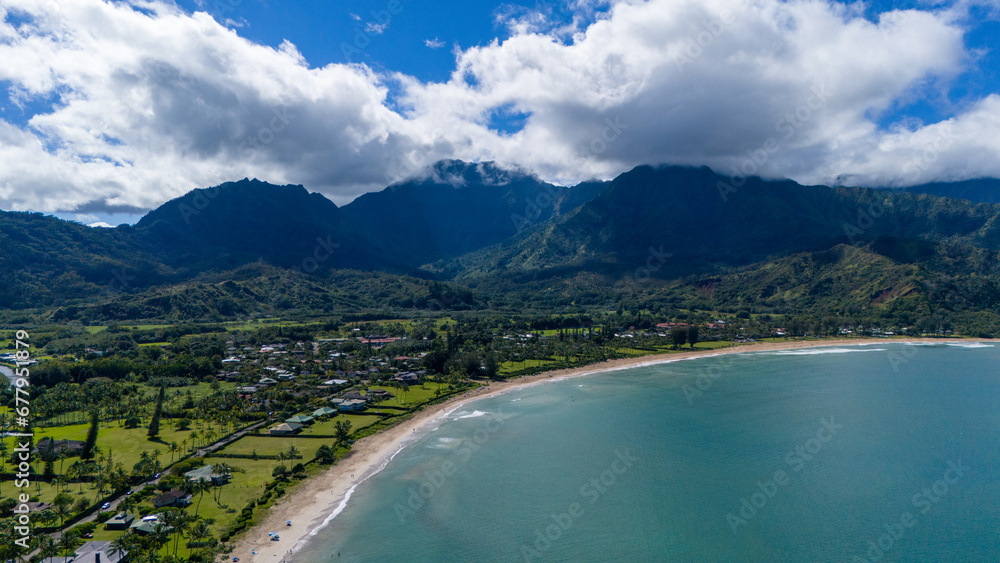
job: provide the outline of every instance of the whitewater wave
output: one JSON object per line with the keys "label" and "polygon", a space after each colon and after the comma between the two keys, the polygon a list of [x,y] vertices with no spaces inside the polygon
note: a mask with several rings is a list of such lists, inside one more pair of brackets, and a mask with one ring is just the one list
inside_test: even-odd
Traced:
{"label": "whitewater wave", "polygon": [[456,420],[470,418],[475,418],[487,415],[490,413],[482,411],[476,410],[472,412],[464,411],[457,413],[458,416],[455,417],[451,420]]}
{"label": "whitewater wave", "polygon": [[971,349],[982,348],[991,348],[995,345],[979,342],[969,342],[967,343],[947,343],[944,345],[951,347],[967,348]]}
{"label": "whitewater wave", "polygon": [[886,348],[868,348],[864,349],[848,348],[809,348],[811,349],[791,350],[787,350],[772,352],[766,352],[765,355],[797,356],[831,354],[870,352],[886,351]]}

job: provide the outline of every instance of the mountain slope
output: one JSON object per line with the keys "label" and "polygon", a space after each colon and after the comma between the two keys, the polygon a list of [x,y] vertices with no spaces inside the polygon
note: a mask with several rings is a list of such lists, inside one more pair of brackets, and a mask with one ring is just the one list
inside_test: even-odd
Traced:
{"label": "mountain slope", "polygon": [[1000,179],[985,178],[964,181],[941,183],[931,183],[910,187],[893,189],[893,191],[905,193],[934,195],[940,197],[947,197],[955,199],[961,199],[977,203],[1000,203]]}
{"label": "mountain slope", "polygon": [[468,164],[458,161],[441,161],[434,166],[427,177],[391,186],[382,191],[365,194],[341,209],[343,215],[368,232],[373,244],[380,248],[391,248],[406,256],[407,265],[415,267],[467,253],[505,240],[523,229],[561,215],[592,199],[606,186],[602,182],[592,182],[573,188],[560,187],[540,181],[537,177],[500,168],[492,163]]}
{"label": "mountain slope", "polygon": [[260,260],[285,268],[297,267],[310,272],[338,268],[398,268],[392,252],[370,253],[367,238],[360,228],[343,215],[334,203],[318,193],[310,193],[302,186],[278,186],[255,180],[244,179],[238,182],[229,182],[213,188],[195,190],[164,204],[143,217],[135,226],[136,237],[172,267],[181,268],[193,275],[205,270],[227,270]]}
{"label": "mountain slope", "polygon": [[[870,189],[803,186],[790,181],[765,181],[753,177],[735,189],[732,179],[719,176],[707,168],[639,167],[616,178],[599,196],[564,217],[495,246],[455,259],[448,270],[461,280],[494,275],[560,275],[578,270],[622,273],[646,266],[649,261],[657,263],[656,276],[667,278],[740,266],[796,253],[823,251],[839,244],[863,244],[886,237],[937,242],[949,242],[993,250],[1000,250],[1000,206],[970,203],[924,195],[902,194]],[[668,253],[672,256],[664,261],[659,258]]]}

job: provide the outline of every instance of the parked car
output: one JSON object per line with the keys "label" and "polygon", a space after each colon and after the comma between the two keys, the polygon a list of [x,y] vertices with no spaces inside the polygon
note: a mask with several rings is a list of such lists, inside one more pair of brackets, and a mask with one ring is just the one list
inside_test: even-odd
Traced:
{"label": "parked car", "polygon": [[106,510],[110,508],[111,504],[110,502],[105,502],[101,505],[100,510]]}

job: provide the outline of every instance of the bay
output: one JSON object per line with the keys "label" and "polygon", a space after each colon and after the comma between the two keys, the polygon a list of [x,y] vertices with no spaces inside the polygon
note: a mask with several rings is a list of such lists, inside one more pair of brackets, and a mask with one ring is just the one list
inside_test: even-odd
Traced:
{"label": "bay", "polygon": [[447,421],[407,446],[382,471],[359,486],[347,507],[288,561],[355,561],[997,561],[1000,552],[1000,348],[987,344],[922,346],[888,343],[874,346],[832,347],[726,355],[653,365],[552,382],[471,403],[452,413]]}

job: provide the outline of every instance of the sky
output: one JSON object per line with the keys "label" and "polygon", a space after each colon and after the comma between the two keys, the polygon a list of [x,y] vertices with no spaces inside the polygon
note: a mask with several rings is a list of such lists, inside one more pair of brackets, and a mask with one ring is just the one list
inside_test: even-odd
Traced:
{"label": "sky", "polygon": [[615,176],[640,164],[706,165],[725,175],[788,178],[807,184],[899,186],[1000,175],[1000,0],[838,2],[825,0],[584,0],[508,3],[408,0],[295,1],[253,0],[102,1],[0,0],[0,209],[41,212],[92,225],[131,224],[151,209],[192,189],[250,177],[280,184],[301,184],[342,206],[361,194],[422,174],[437,160],[495,161],[562,185]]}

